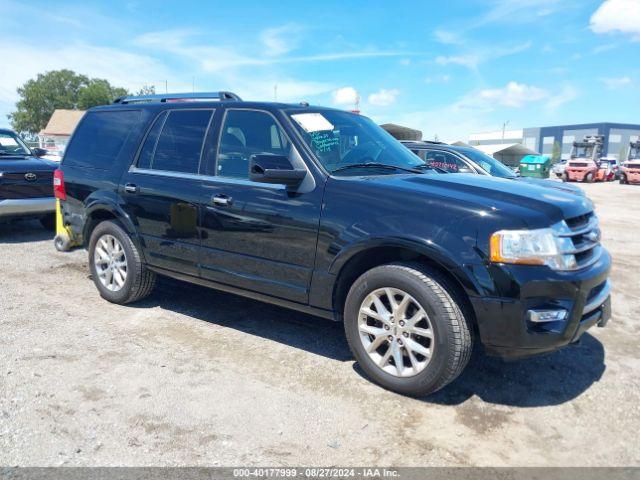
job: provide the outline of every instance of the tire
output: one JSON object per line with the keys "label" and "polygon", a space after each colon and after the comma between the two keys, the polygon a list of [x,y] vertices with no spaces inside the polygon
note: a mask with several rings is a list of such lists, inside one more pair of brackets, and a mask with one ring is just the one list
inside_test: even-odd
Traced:
{"label": "tire", "polygon": [[47,214],[39,219],[40,222],[43,228],[46,230],[52,231],[56,229],[56,218],[55,214]]}
{"label": "tire", "polygon": [[[156,280],[156,274],[148,269],[141,260],[141,255],[129,236],[116,221],[104,221],[93,230],[89,244],[89,262],[92,278],[102,297],[110,302],[118,304],[125,304],[138,301],[148,296],[153,290]],[[101,281],[101,275],[98,270],[102,268],[96,260],[96,248],[104,252],[102,240],[106,240],[114,238],[121,247],[117,252],[124,251],[124,259],[120,256],[121,262],[125,267],[125,280],[120,286],[114,280],[112,286],[118,290],[111,289]],[[118,277],[113,271],[111,275],[113,280]]]}
{"label": "tire", "polygon": [[619,183],[621,184],[625,184],[627,183],[626,176],[623,174],[621,174],[619,179]]}
{"label": "tire", "polygon": [[[454,300],[457,296],[448,279],[438,272],[420,264],[409,263],[405,264],[398,263],[375,267],[358,278],[351,287],[346,300],[344,312],[344,324],[347,340],[358,364],[370,379],[385,388],[408,396],[422,396],[436,392],[459,376],[469,361],[473,349],[472,330],[467,319],[463,313],[462,302]],[[406,294],[426,313],[425,321],[417,322],[422,332],[431,332],[432,338],[420,337],[406,331],[397,332],[403,323],[399,318],[395,318],[391,329],[360,311],[377,293],[385,289]],[[384,337],[377,350],[369,354],[364,343],[370,341],[368,347],[373,348],[379,337],[360,332],[362,328],[372,328],[361,323],[376,322],[381,326],[375,331],[386,331],[380,337]],[[400,345],[402,367],[398,370],[395,360],[390,359],[384,365],[384,358],[388,356],[385,346],[392,350],[393,341]],[[430,352],[430,357],[422,356],[417,349],[411,355],[408,348],[418,342]],[[410,329],[410,317],[419,317],[417,308],[403,314],[405,322],[403,329]],[[393,300],[402,302],[403,297],[399,294]],[[414,358],[417,364],[427,363],[418,369],[414,364]]]}
{"label": "tire", "polygon": [[594,179],[594,177],[593,173],[589,173],[585,176],[584,181],[587,183],[593,183]]}
{"label": "tire", "polygon": [[568,175],[565,173],[564,172],[561,176],[562,181],[564,182],[568,182],[569,180]]}

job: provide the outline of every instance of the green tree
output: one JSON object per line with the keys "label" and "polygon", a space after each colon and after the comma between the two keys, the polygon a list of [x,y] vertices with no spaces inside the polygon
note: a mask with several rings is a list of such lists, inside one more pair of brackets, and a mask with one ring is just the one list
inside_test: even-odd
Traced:
{"label": "green tree", "polygon": [[136,92],[136,95],[140,96],[143,95],[151,95],[156,94],[156,90],[155,85],[144,85],[141,89]]}
{"label": "green tree", "polygon": [[551,158],[552,159],[552,163],[556,163],[560,161],[562,153],[562,149],[560,143],[556,141],[553,146]]}
{"label": "green tree", "polygon": [[126,89],[111,86],[107,80],[103,79],[90,79],[86,86],[81,87],[78,93],[78,100],[77,107],[82,110],[85,110],[94,106],[112,103],[115,98],[129,94]]}
{"label": "green tree", "polygon": [[16,90],[20,98],[16,104],[16,110],[8,116],[14,129],[19,132],[35,134],[44,128],[55,109],[85,109],[97,105],[111,103],[117,96],[129,93],[125,89],[112,87],[107,80],[99,79],[90,79],[84,75],[78,74],[70,70],[63,69],[40,74],[34,79],[29,80]]}

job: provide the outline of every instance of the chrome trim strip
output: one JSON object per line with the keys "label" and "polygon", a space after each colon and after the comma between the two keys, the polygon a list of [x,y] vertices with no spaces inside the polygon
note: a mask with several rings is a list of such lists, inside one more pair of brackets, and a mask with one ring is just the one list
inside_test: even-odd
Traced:
{"label": "chrome trim strip", "polygon": [[591,300],[584,306],[582,313],[583,316],[595,310],[601,306],[609,297],[611,293],[611,284],[609,279],[607,279],[601,291]]}
{"label": "chrome trim strip", "polygon": [[12,216],[14,215],[48,213],[55,212],[55,197],[42,197],[40,198],[12,199],[0,200],[0,216]]}
{"label": "chrome trim strip", "polygon": [[558,236],[563,237],[570,237],[580,235],[588,232],[598,227],[599,223],[597,216],[594,215],[587,225],[574,230],[569,227],[565,224],[568,230],[564,230],[557,233]]}
{"label": "chrome trim strip", "polygon": [[160,170],[146,169],[141,169],[133,166],[129,168],[129,173],[185,179],[202,181],[225,184],[233,184],[278,190],[286,190],[286,186],[279,184],[270,184],[259,182],[255,182],[244,179],[238,179],[230,177],[220,177],[208,175],[193,174],[187,173]]}

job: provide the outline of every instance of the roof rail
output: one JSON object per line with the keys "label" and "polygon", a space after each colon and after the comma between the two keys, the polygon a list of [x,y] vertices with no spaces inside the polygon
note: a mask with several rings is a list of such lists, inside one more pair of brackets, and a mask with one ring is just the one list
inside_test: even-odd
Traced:
{"label": "roof rail", "polygon": [[118,104],[145,103],[150,103],[159,102],[163,103],[170,102],[209,101],[224,101],[228,100],[235,101],[242,101],[240,97],[234,93],[225,91],[218,92],[204,92],[182,93],[174,93],[158,94],[134,96],[122,96],[115,99],[113,103]]}

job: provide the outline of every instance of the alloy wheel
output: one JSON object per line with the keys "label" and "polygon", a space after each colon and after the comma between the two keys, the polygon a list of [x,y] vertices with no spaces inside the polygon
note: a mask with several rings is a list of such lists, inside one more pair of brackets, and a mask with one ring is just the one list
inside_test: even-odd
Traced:
{"label": "alloy wheel", "polygon": [[122,289],[126,281],[127,275],[127,258],[123,246],[117,238],[109,234],[105,234],[99,238],[95,246],[94,255],[94,262],[96,271],[101,284],[110,291],[118,291]]}
{"label": "alloy wheel", "polygon": [[416,375],[425,369],[433,357],[434,341],[434,333],[431,322],[426,312],[417,300],[407,293],[397,288],[380,288],[372,292],[364,299],[359,310],[358,325],[359,337],[366,352],[376,365],[385,372],[398,377],[410,377]]}

